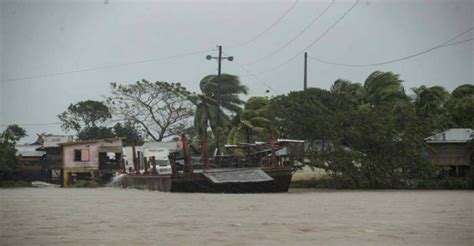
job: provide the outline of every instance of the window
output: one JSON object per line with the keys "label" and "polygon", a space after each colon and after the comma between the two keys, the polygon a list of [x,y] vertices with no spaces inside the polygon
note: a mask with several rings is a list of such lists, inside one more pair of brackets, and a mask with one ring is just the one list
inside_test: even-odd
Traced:
{"label": "window", "polygon": [[81,151],[81,150],[74,150],[74,161],[81,161],[81,156],[82,158]]}
{"label": "window", "polygon": [[74,152],[74,161],[89,161],[89,150],[87,149],[75,149]]}

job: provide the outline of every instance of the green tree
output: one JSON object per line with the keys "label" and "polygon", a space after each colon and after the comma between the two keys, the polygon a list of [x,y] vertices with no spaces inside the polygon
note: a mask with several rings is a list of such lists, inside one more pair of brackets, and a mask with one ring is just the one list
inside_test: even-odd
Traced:
{"label": "green tree", "polygon": [[[340,79],[336,80],[331,87],[331,93],[338,96],[336,103],[340,106],[347,106],[348,102],[361,108],[366,108],[373,107],[385,104],[386,105],[391,105],[394,107],[405,105],[409,103],[409,99],[406,95],[402,83],[398,75],[391,72],[387,72],[375,71],[368,76],[363,84],[359,83],[354,83],[348,80]],[[343,101],[346,105],[340,105]]]}
{"label": "green tree", "polygon": [[417,88],[412,88],[412,90],[415,94],[413,104],[415,108],[416,112],[422,119],[426,127],[426,134],[428,135],[442,130],[446,127],[446,123],[443,116],[446,112],[446,108],[448,103],[450,99],[450,94],[444,87],[438,86],[427,87],[425,86],[421,86]]}
{"label": "green tree", "polygon": [[77,135],[78,139],[82,140],[99,139],[109,138],[113,138],[116,136],[115,135],[112,128],[104,126],[92,126],[90,127],[86,127],[81,130]]}
{"label": "green tree", "polygon": [[446,120],[449,127],[464,128],[474,128],[474,85],[467,84],[457,87],[452,93],[451,98],[447,104],[447,111]]}
{"label": "green tree", "polygon": [[268,133],[272,126],[272,121],[270,112],[271,108],[271,104],[270,100],[264,97],[252,97],[248,99],[248,100],[243,111],[240,112],[235,116],[233,124],[234,126],[230,131],[227,138],[227,144],[234,144],[246,142],[249,143],[253,141],[266,141],[268,138]]}
{"label": "green tree", "polygon": [[207,146],[208,132],[208,127],[210,127],[214,136],[219,136],[219,144],[222,145],[225,143],[226,133],[230,132],[231,122],[229,118],[225,113],[225,110],[235,113],[239,113],[244,102],[238,97],[242,94],[247,94],[248,88],[242,84],[237,76],[228,74],[221,74],[220,81],[221,85],[220,98],[221,96],[220,121],[217,118],[217,91],[219,79],[217,75],[209,75],[203,78],[200,82],[201,93],[197,95],[193,95],[190,99],[196,105],[196,109],[194,117],[194,127],[198,132],[198,136],[203,146]]}
{"label": "green tree", "polygon": [[13,139],[13,140],[18,141],[22,138],[26,136],[28,136],[25,129],[16,124],[12,124],[12,125],[7,126],[6,131],[10,132],[10,134]]}
{"label": "green tree", "polygon": [[399,79],[399,75],[391,72],[387,72],[375,71],[367,77],[363,85],[364,91],[365,102],[371,106],[375,106],[385,104],[395,106],[408,103],[408,98],[405,94],[404,88],[402,85],[403,81]]}
{"label": "green tree", "polygon": [[453,99],[454,98],[459,98],[470,97],[474,96],[474,85],[470,84],[464,84],[459,86],[452,92]]}
{"label": "green tree", "polygon": [[417,113],[423,117],[430,117],[444,113],[444,108],[446,104],[450,98],[450,94],[444,87],[438,86],[427,87],[423,85],[417,88],[412,88],[413,92],[415,93],[415,97],[414,104]]}
{"label": "green tree", "polygon": [[122,119],[138,126],[143,130],[147,138],[151,138],[154,141],[160,142],[164,139],[171,136],[179,136],[190,124],[190,119],[193,115],[192,104],[186,99],[190,93],[179,83],[157,82],[150,82],[144,80],[134,83],[136,84],[122,85],[111,83],[112,96],[107,98],[107,102],[114,115]]}
{"label": "green tree", "polygon": [[291,92],[287,95],[278,96],[272,99],[272,113],[274,116],[274,124],[280,135],[285,138],[305,139],[311,142],[315,140],[321,140],[328,139],[331,134],[331,129],[336,126],[332,126],[336,121],[338,126],[340,122],[334,120],[337,116],[339,108],[338,106],[340,102],[328,91],[316,88],[310,88],[304,91]]}
{"label": "green tree", "polygon": [[355,83],[345,80],[337,80],[329,91],[314,88],[279,96],[273,99],[275,119],[284,137],[304,139],[311,143],[319,143],[306,152],[311,166],[322,168],[333,178],[348,183],[350,187],[403,187],[411,179],[428,177],[432,173],[430,163],[422,154],[424,147],[424,126],[405,93],[399,76],[390,72],[377,72],[371,74],[363,84]]}
{"label": "green tree", "polygon": [[[98,101],[90,100],[82,101],[75,104],[70,104],[66,111],[58,115],[58,117],[61,122],[61,127],[66,131],[74,130],[79,135],[83,129],[88,129],[85,131],[96,131],[103,125],[111,118],[111,114],[108,107],[102,102]],[[85,133],[81,134],[84,135]]]}
{"label": "green tree", "polygon": [[114,129],[115,136],[120,137],[125,137],[124,143],[129,146],[133,144],[139,146],[143,144],[144,140],[142,136],[135,126],[130,122],[125,122],[124,124],[118,123],[113,127]]}
{"label": "green tree", "polygon": [[19,158],[16,154],[15,143],[15,138],[12,134],[11,132],[6,130],[0,136],[0,172],[3,174],[14,172],[18,170],[19,162]]}

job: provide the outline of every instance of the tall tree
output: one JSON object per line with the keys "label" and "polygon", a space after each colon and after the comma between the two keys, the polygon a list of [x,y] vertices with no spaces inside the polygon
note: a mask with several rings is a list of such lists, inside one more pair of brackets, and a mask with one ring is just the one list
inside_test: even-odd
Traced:
{"label": "tall tree", "polygon": [[105,125],[108,120],[111,119],[111,114],[108,107],[102,102],[98,101],[90,100],[82,101],[75,104],[70,104],[66,111],[58,115],[58,117],[62,124],[61,125],[62,128],[67,131],[73,130],[79,135],[83,129],[96,129],[101,126]]}
{"label": "tall tree", "polygon": [[447,105],[447,119],[449,127],[466,128],[474,128],[474,85],[466,84],[458,87],[452,92],[452,96]]}
{"label": "tall tree", "polygon": [[13,139],[13,140],[18,141],[22,138],[26,136],[28,136],[25,129],[16,124],[12,124],[12,125],[7,126],[6,131],[10,132],[10,134]]}
{"label": "tall tree", "polygon": [[130,122],[126,122],[122,124],[120,123],[115,123],[117,124],[113,127],[115,135],[115,136],[119,137],[123,137],[126,138],[123,142],[127,145],[131,145],[133,144],[139,146],[143,144],[144,142],[143,138],[141,134],[134,125],[134,124]]}
{"label": "tall tree", "polygon": [[252,97],[248,99],[248,100],[243,111],[239,112],[235,117],[233,124],[234,126],[230,131],[227,138],[227,143],[231,144],[235,144],[245,142],[249,143],[253,141],[264,141],[268,139],[268,133],[271,128],[272,124],[271,113],[270,114],[271,106],[271,101],[264,97]]}
{"label": "tall tree", "polygon": [[113,113],[121,119],[138,125],[145,132],[147,137],[155,141],[159,142],[168,137],[181,134],[189,124],[189,121],[193,114],[192,105],[184,95],[188,94],[185,88],[178,83],[171,83],[158,81],[153,83],[143,80],[134,84],[122,85],[115,83],[111,83],[112,96],[107,98],[107,102]]}
{"label": "tall tree", "polygon": [[417,88],[412,88],[412,90],[415,94],[413,104],[417,114],[420,116],[425,125],[426,135],[435,133],[433,132],[438,132],[444,129],[446,124],[445,120],[442,116],[446,111],[446,106],[450,98],[450,94],[444,87],[438,86],[427,87],[423,85]]}
{"label": "tall tree", "polygon": [[232,112],[237,113],[241,110],[241,106],[245,103],[238,97],[242,94],[247,94],[248,88],[242,84],[237,76],[228,74],[221,74],[220,81],[221,85],[220,98],[221,96],[220,121],[217,118],[217,91],[219,80],[218,75],[209,75],[203,78],[200,83],[201,94],[194,96],[191,100],[196,106],[196,110],[194,118],[194,126],[198,131],[198,135],[201,140],[203,145],[207,145],[207,132],[208,127],[210,127],[214,136],[219,136],[219,142],[221,145],[225,143],[226,134],[230,129],[230,118],[225,114],[225,110]]}
{"label": "tall tree", "polygon": [[11,132],[7,130],[0,134],[0,178],[3,178],[3,176],[8,177],[11,172],[17,171],[19,163],[19,158],[16,154],[15,143],[15,138]]}
{"label": "tall tree", "polygon": [[364,89],[365,101],[367,103],[372,107],[378,105],[387,104],[398,105],[408,103],[408,98],[405,93],[402,83],[403,81],[399,79],[399,75],[391,72],[387,72],[375,71],[368,76],[363,85]]}
{"label": "tall tree", "polygon": [[86,127],[82,129],[81,130],[77,135],[78,139],[83,140],[96,139],[113,138],[116,136],[115,135],[112,128],[104,126],[93,126],[91,127]]}

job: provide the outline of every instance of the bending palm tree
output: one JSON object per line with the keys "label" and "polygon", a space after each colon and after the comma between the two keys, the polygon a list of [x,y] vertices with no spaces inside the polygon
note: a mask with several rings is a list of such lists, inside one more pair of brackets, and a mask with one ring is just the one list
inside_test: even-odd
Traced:
{"label": "bending palm tree", "polygon": [[[207,150],[208,144],[207,139],[208,127],[210,126],[212,132],[215,137],[219,136],[220,139],[216,140],[220,145],[224,143],[226,128],[229,128],[230,124],[230,120],[223,110],[225,110],[237,113],[241,110],[240,105],[245,104],[239,97],[240,94],[247,94],[248,90],[247,87],[241,84],[237,76],[226,74],[221,74],[220,79],[221,87],[220,96],[221,98],[220,102],[221,104],[219,109],[217,105],[217,91],[218,79],[217,75],[209,75],[203,78],[200,83],[201,94],[195,96],[192,100],[197,107],[194,120],[194,125],[198,132],[198,136],[201,141],[203,158],[206,168],[209,164],[208,161]],[[220,112],[220,116],[218,120],[217,116],[218,109]],[[219,149],[221,146],[217,146]]]}
{"label": "bending palm tree", "polygon": [[249,143],[253,141],[263,140],[267,138],[268,132],[271,127],[271,121],[269,118],[270,105],[270,101],[263,97],[251,97],[247,102],[245,109],[236,116],[237,122],[230,132],[227,139],[227,143],[231,144],[235,144],[245,142]]}
{"label": "bending palm tree", "polygon": [[398,105],[408,102],[402,84],[402,80],[400,80],[398,75],[388,72],[375,71],[367,77],[363,85],[359,83],[353,83],[349,81],[340,79],[334,82],[331,88],[331,92],[346,96],[352,102],[359,105],[359,107],[372,107],[380,105],[385,105],[389,104]]}

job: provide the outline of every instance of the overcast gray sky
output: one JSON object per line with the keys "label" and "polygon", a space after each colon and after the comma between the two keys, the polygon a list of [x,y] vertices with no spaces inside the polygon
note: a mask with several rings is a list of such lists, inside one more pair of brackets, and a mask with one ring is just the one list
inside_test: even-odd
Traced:
{"label": "overcast gray sky", "polygon": [[[356,1],[338,0],[332,5],[325,14],[294,41],[279,51],[275,52],[295,37],[331,4],[331,0],[311,1],[300,1],[275,25],[252,42],[240,47],[235,47],[259,35],[287,11],[296,1],[103,1],[18,1],[0,0],[0,76],[0,131],[6,125],[16,123],[25,127],[30,137],[21,140],[31,142],[37,132],[62,133],[56,115],[64,111],[69,104],[88,99],[100,99],[109,94],[109,82],[132,83],[140,79],[180,82],[190,90],[197,91],[199,80],[207,74],[216,73],[216,62],[204,59],[207,54],[217,55],[216,50],[183,56],[192,52],[214,49],[220,43],[226,55],[234,56],[235,62],[223,61],[223,72],[239,75],[242,82],[250,88],[250,95],[265,95],[265,90],[270,89],[270,96],[303,89],[303,54],[275,70],[274,68],[303,51],[341,17]],[[409,0],[405,1],[387,0],[362,0],[342,20],[307,51],[310,56],[337,63],[362,64],[382,62],[408,56],[441,44],[474,25],[474,0]],[[375,70],[390,71],[400,74],[406,89],[422,85],[441,85],[451,90],[461,84],[474,82],[474,41],[438,49],[410,59],[386,65],[363,67],[348,67],[325,64],[309,58],[308,86],[328,89],[338,77],[360,82]],[[474,37],[474,31],[470,31],[455,41],[467,40]],[[247,65],[256,60],[260,62]],[[270,53],[276,53],[264,59]]]}

